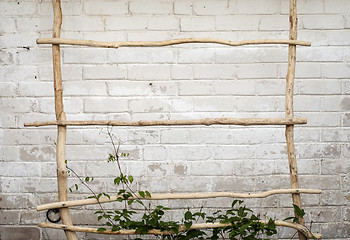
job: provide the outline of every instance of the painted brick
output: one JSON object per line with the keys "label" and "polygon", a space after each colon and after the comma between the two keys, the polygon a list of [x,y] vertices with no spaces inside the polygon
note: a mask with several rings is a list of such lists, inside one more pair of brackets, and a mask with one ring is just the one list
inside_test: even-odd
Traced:
{"label": "painted brick", "polygon": [[174,65],[172,66],[171,67],[171,78],[176,80],[183,79],[191,79],[193,75],[191,66],[185,65]]}
{"label": "painted brick", "polygon": [[340,126],[341,122],[341,114],[337,113],[326,113],[305,113],[301,114],[308,119],[308,126],[312,127],[317,126],[331,126],[335,127],[336,126]]}
{"label": "painted brick", "polygon": [[1,226],[0,231],[2,238],[5,239],[21,240],[22,239],[35,240],[40,239],[40,231],[38,227],[17,227]]}
{"label": "painted brick", "polygon": [[[34,64],[32,63],[40,64],[44,64],[51,60],[51,55],[50,57],[51,51],[48,49],[33,49],[29,51],[23,50],[22,50],[17,53],[17,58],[18,64],[25,65]],[[33,59],[35,59],[34,61],[33,63]]]}
{"label": "painted brick", "polygon": [[340,159],[334,160],[328,159],[321,162],[321,166],[322,174],[330,174],[330,175],[338,173],[346,174],[348,173],[350,169],[350,165],[348,161],[345,159]]}
{"label": "painted brick", "polygon": [[68,82],[63,83],[63,89],[65,96],[87,96],[85,95],[92,96],[102,96],[106,95],[107,91],[107,85],[105,82],[95,81],[72,81]]}
{"label": "painted brick", "polygon": [[198,97],[194,99],[194,111],[203,112],[228,112],[232,111],[235,107],[235,104],[231,97]]}
{"label": "painted brick", "polygon": [[25,33],[34,32],[52,31],[52,22],[47,21],[47,19],[45,18],[24,17],[23,17],[17,19],[17,27],[18,31]]}
{"label": "painted brick", "polygon": [[170,105],[169,106],[170,100],[166,98],[149,98],[142,100],[142,104],[140,100],[130,100],[129,103],[129,109],[127,109],[131,112],[143,112],[141,113],[148,112],[165,112],[169,111]]}
{"label": "painted brick", "polygon": [[[64,11],[64,16],[78,16],[82,14],[82,5],[80,2],[74,1],[62,1],[61,6],[63,13]],[[47,16],[52,17],[52,4],[48,2],[40,2],[38,5],[38,11],[39,15]]]}
{"label": "painted brick", "polygon": [[284,81],[272,80],[262,80],[257,82],[257,90],[256,90],[259,94],[260,95],[284,95],[285,91],[285,83]]}
{"label": "painted brick", "polygon": [[[93,65],[91,66],[84,66],[82,70],[82,74],[84,79],[89,80],[89,79],[93,80],[110,79],[125,79],[127,75],[127,68],[123,66],[113,65],[103,65],[95,66],[97,65]],[[68,73],[68,70],[64,71]],[[75,79],[78,80],[80,79]]]}
{"label": "painted brick", "polygon": [[329,62],[335,62],[342,61],[343,57],[343,54],[344,50],[340,47],[313,47],[311,48],[302,48],[298,49],[297,57],[297,61],[310,62],[324,62],[322,61]]}
{"label": "painted brick", "polygon": [[190,132],[190,143],[197,144],[222,144],[227,145],[231,143],[232,143],[233,135],[232,131],[225,129],[211,129],[195,128],[197,129],[192,129]]}
{"label": "painted brick", "polygon": [[23,81],[34,80],[37,76],[37,68],[34,66],[3,66],[0,70],[0,82],[18,82],[19,80]]}
{"label": "painted brick", "polygon": [[131,1],[129,4],[129,10],[131,13],[138,14],[152,14],[167,15],[171,13],[173,8],[171,7],[173,6],[172,1],[167,0],[163,1],[153,2],[143,0],[141,1]]}
{"label": "painted brick", "polygon": [[322,73],[325,78],[331,78],[329,79],[340,78],[345,78],[350,75],[350,65],[348,64],[323,64],[322,67]]}
{"label": "painted brick", "polygon": [[190,95],[188,96],[201,95],[212,95],[213,93],[213,82],[211,81],[181,81],[179,84],[179,95],[185,95],[183,96]]}
{"label": "painted brick", "polygon": [[1,17],[0,20],[0,28],[2,31],[3,32],[7,33],[7,32],[11,33],[15,33],[16,29],[16,25],[15,18],[11,17]]}
{"label": "painted brick", "polygon": [[104,24],[101,17],[91,17],[73,16],[69,16],[71,17],[66,17],[62,24],[62,30],[67,31],[103,31],[104,29]]}
{"label": "painted brick", "polygon": [[204,16],[211,15],[216,15],[229,14],[233,12],[234,10],[231,4],[225,0],[198,0],[200,1],[195,1],[193,4],[193,10],[194,14],[199,15],[206,15]]}
{"label": "painted brick", "polygon": [[[180,26],[179,24],[179,20],[176,18],[172,16],[155,16],[157,17],[152,17],[148,18],[148,28],[146,29],[155,30],[161,30],[174,31],[174,30],[178,31]],[[163,24],[158,24],[161,22]]]}
{"label": "painted brick", "polygon": [[307,29],[323,29],[321,30],[328,29],[343,29],[345,25],[345,20],[343,16],[335,15],[323,15],[323,17],[322,17],[315,15],[309,16],[303,16],[301,20],[304,28]]}
{"label": "painted brick", "polygon": [[254,48],[223,48],[221,49],[216,49],[216,55],[215,53],[216,62],[219,63],[247,63],[256,62],[258,59],[258,49]]}
{"label": "painted brick", "polygon": [[100,113],[111,112],[123,112],[128,110],[127,102],[125,99],[109,98],[99,98],[95,99],[85,99],[84,104],[84,111],[87,112],[97,113],[102,112]]}
{"label": "painted brick", "polygon": [[343,82],[343,94],[349,94],[350,92],[350,82],[346,80],[344,81]]}
{"label": "painted brick", "polygon": [[320,111],[321,107],[321,97],[317,96],[296,96],[294,102],[295,111],[302,112],[316,112]]}
{"label": "painted brick", "polygon": [[147,18],[142,16],[137,16],[133,17],[107,17],[105,20],[106,30],[143,30],[147,28]]}
{"label": "painted brick", "polygon": [[180,22],[181,30],[182,31],[186,32],[187,31],[195,32],[200,31],[213,31],[215,28],[215,19],[213,18],[206,18],[195,17],[191,18],[181,18]]}
{"label": "painted brick", "polygon": [[172,98],[171,101],[170,108],[171,112],[192,112],[193,110],[193,100],[190,96],[190,98],[186,98],[182,97],[183,98]]}
{"label": "painted brick", "polygon": [[107,51],[103,49],[91,48],[80,49],[76,48],[72,49],[64,49],[63,54],[63,62],[69,64],[79,63],[94,64],[101,62],[100,63],[104,62],[107,58]]}
{"label": "painted brick", "polygon": [[269,0],[262,2],[258,0],[254,0],[252,1],[237,1],[237,13],[242,14],[276,14],[280,12],[280,5],[281,5],[280,1],[276,0]]}
{"label": "painted brick", "polygon": [[288,17],[290,16],[263,16],[260,21],[259,28],[259,30],[266,31],[266,30],[275,31],[285,31],[289,29],[289,24]]}
{"label": "painted brick", "polygon": [[151,91],[152,91],[151,95],[158,96],[177,96],[178,94],[178,83],[174,82],[158,81],[151,84]]}
{"label": "painted brick", "polygon": [[[287,62],[288,56],[288,49],[286,48],[270,48],[264,47],[266,48],[259,48],[256,52],[258,59],[257,61],[265,63],[283,63]],[[299,56],[299,54],[296,55]]]}
{"label": "painted brick", "polygon": [[236,15],[229,15],[225,16],[217,16],[216,19],[216,30],[223,31],[244,30],[257,30],[259,26],[259,21],[260,19],[256,16]]}
{"label": "painted brick", "polygon": [[115,2],[102,2],[98,4],[95,3],[97,2],[91,1],[84,1],[84,10],[85,14],[90,15],[99,15],[97,16],[106,15],[120,15],[120,14],[124,15],[128,13],[128,3],[126,2],[121,1]]}
{"label": "painted brick", "polygon": [[7,112],[22,113],[28,112],[28,110],[35,111],[37,111],[38,108],[36,99],[28,98],[2,98],[0,102],[0,107],[1,111],[7,113]]}
{"label": "painted brick", "polygon": [[84,32],[83,34],[83,38],[86,39],[98,41],[112,41],[110,42],[117,41],[126,41],[126,35],[123,33],[119,31],[109,31],[107,32]]}
{"label": "painted brick", "polygon": [[[256,81],[246,80],[231,81],[227,80],[216,80],[214,83],[215,94],[218,95],[231,95],[229,96],[236,95],[255,95],[256,91]],[[262,93],[262,91],[259,92]]]}
{"label": "painted brick", "polygon": [[145,80],[149,81],[160,80],[165,80],[170,78],[170,66],[166,65],[163,65],[154,64],[150,65],[134,65],[129,67],[128,70],[128,78],[134,80]]}
{"label": "painted brick", "polygon": [[238,65],[237,72],[237,77],[241,79],[245,79],[264,78],[276,78],[277,76],[277,65],[275,64],[240,64],[242,65]]}
{"label": "painted brick", "polygon": [[170,130],[162,130],[160,134],[161,143],[167,143],[169,144],[189,142],[189,130],[185,129],[172,129],[174,130],[168,129]]}
{"label": "painted brick", "polygon": [[174,52],[172,49],[168,49],[160,48],[162,49],[157,48],[159,49],[153,49],[151,53],[152,62],[155,63],[173,63],[176,61],[176,57]]}
{"label": "painted brick", "polygon": [[179,63],[210,63],[214,62],[215,56],[215,50],[211,49],[201,48],[199,49],[180,49],[178,59]]}
{"label": "painted brick", "polygon": [[19,95],[25,97],[30,97],[37,96],[41,97],[46,96],[54,96],[54,92],[52,88],[52,83],[46,82],[36,82],[32,83],[28,82],[20,85],[18,89]]}
{"label": "painted brick", "polygon": [[178,1],[174,1],[174,13],[178,15],[191,15],[192,13],[192,3],[190,1],[184,0],[180,0]]}
{"label": "painted brick", "polygon": [[28,15],[35,14],[37,10],[37,4],[33,2],[1,2],[0,5],[0,12],[2,16],[9,16]]}
{"label": "painted brick", "polygon": [[338,129],[333,129],[323,130],[321,135],[322,141],[327,142],[345,142],[350,141],[350,135],[348,134],[350,130],[346,128],[336,128]]}
{"label": "painted brick", "polygon": [[18,92],[17,85],[13,83],[2,83],[0,86],[0,95],[3,97],[14,97],[19,95]]}
{"label": "painted brick", "polygon": [[[82,69],[80,66],[68,65],[63,65],[62,68],[62,79],[63,81],[72,80],[81,80],[82,78]],[[39,80],[42,81],[48,81],[52,83],[53,81],[53,71],[52,66],[47,65],[43,65],[43,66],[39,68],[39,74],[38,72]]]}
{"label": "painted brick", "polygon": [[247,96],[243,96],[245,97],[241,97],[233,99],[235,103],[235,110],[241,112],[262,111],[263,108],[264,110],[265,111],[275,111],[282,108],[278,105],[280,105],[275,97],[263,97]]}
{"label": "painted brick", "polygon": [[314,79],[316,80],[303,80],[298,83],[299,86],[300,84],[300,94],[307,94],[311,95],[315,94],[319,95],[320,94],[327,95],[336,94],[340,94],[341,92],[341,84],[339,81],[333,80],[318,80]]}
{"label": "painted brick", "polygon": [[132,130],[134,131],[130,131],[128,135],[128,139],[131,139],[132,144],[156,144],[160,143],[160,134],[158,130]]}
{"label": "painted brick", "polygon": [[[11,163],[8,162],[4,163],[0,163],[1,169],[4,170],[4,174],[2,174],[2,176],[11,177],[20,177],[18,176],[27,177],[33,177],[33,176],[37,177],[41,175],[39,165],[36,163]],[[32,169],[32,171],[28,171],[28,169]]]}
{"label": "painted brick", "polygon": [[[322,2],[322,4],[317,0],[306,0],[304,1],[299,1],[297,5],[297,13],[300,14],[304,14],[306,15],[323,13],[324,11],[324,7]],[[288,14],[289,12],[289,2],[282,1],[281,3],[282,9],[282,13],[284,14]]]}
{"label": "painted brick", "polygon": [[340,0],[333,0],[335,1],[329,0],[325,0],[325,13],[349,13],[350,11],[349,2],[350,4],[349,0],[342,1]]}
{"label": "painted brick", "polygon": [[193,70],[192,68],[193,74],[193,79],[208,79],[212,80],[213,79],[231,79],[235,77],[237,69],[233,66],[225,64],[220,65],[206,64],[195,64],[197,65],[193,65]]}
{"label": "painted brick", "polygon": [[111,96],[146,96],[150,94],[152,90],[152,84],[151,86],[148,82],[134,81],[114,81],[109,83],[108,84],[108,91]]}
{"label": "painted brick", "polygon": [[127,37],[128,41],[158,41],[167,40],[173,38],[173,36],[170,32],[153,30],[147,30],[149,31],[142,32],[136,31],[127,33]]}

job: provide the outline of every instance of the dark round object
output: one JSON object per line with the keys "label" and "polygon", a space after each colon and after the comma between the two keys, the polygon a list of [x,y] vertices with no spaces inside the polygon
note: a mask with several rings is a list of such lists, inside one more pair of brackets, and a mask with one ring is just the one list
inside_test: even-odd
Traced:
{"label": "dark round object", "polygon": [[46,212],[46,216],[49,222],[54,223],[56,223],[60,221],[61,220],[59,212],[59,209],[50,209]]}

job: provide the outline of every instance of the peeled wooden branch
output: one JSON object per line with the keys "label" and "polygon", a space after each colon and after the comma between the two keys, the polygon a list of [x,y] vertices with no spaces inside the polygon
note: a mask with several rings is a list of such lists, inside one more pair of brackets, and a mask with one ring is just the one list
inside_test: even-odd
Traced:
{"label": "peeled wooden branch", "polygon": [[158,47],[174,45],[190,43],[211,43],[232,46],[254,45],[263,44],[287,44],[292,45],[311,46],[310,42],[294,40],[280,39],[269,39],[253,40],[233,41],[217,39],[207,38],[190,38],[169,40],[159,41],[123,41],[107,42],[88,40],[69,39],[55,38],[41,38],[37,40],[37,44],[54,44],[73,45],[93,47],[115,48],[124,47]]}
{"label": "peeled wooden branch", "polygon": [[204,125],[208,126],[217,124],[218,125],[283,125],[306,124],[308,119],[304,118],[290,118],[292,119],[284,118],[259,118],[255,119],[225,118],[207,118],[205,119],[181,120],[164,120],[142,121],[120,121],[106,120],[84,121],[47,121],[30,123],[26,123],[23,125],[27,127],[32,126],[45,126],[50,125],[69,126],[67,125],[73,126],[96,125],[121,126],[144,126],[175,125]]}
{"label": "peeled wooden branch", "polygon": [[[46,222],[42,222],[38,224],[40,227],[57,229],[68,230],[79,232],[84,232],[104,234],[115,235],[135,235],[137,231],[133,230],[125,230],[113,231],[109,230],[103,231],[97,231],[99,230],[94,228],[80,227],[69,225],[55,224]],[[299,224],[282,221],[276,220],[275,223],[278,226],[289,227],[297,230],[303,233],[306,237],[311,238],[315,237],[319,239],[323,237],[319,234],[314,234],[308,229],[306,227]],[[200,223],[198,224],[193,224],[189,229],[205,229],[214,228],[227,227],[232,224],[214,223]],[[174,233],[170,231],[163,231],[155,229],[148,231],[147,235],[148,234],[155,235],[169,235]],[[186,226],[181,226],[179,230],[181,232],[186,230]],[[267,221],[262,220],[261,223],[267,224]]]}
{"label": "peeled wooden branch", "polygon": [[[58,126],[56,159],[57,165],[58,198],[59,201],[67,201],[68,197],[67,192],[67,179],[65,159],[66,133],[66,126]],[[53,67],[54,79],[55,108],[56,119],[62,121],[66,121],[66,116],[64,111],[63,98],[62,78],[61,71],[61,64],[60,45],[54,44],[52,47]],[[61,4],[60,0],[52,0],[53,11],[54,13],[53,34],[53,38],[60,38],[62,21],[62,15]],[[60,208],[60,215],[63,223],[68,225],[72,225],[72,222],[68,208]],[[65,231],[66,236],[68,240],[77,240],[78,238],[75,232],[69,231]]]}
{"label": "peeled wooden branch", "polygon": [[[288,52],[288,66],[286,80],[286,87],[285,108],[286,118],[293,118],[294,116],[293,102],[294,90],[294,84],[296,64],[296,45],[289,45]],[[297,165],[295,150],[294,139],[294,126],[289,124],[286,128],[285,132],[287,147],[288,159],[289,163],[290,175],[291,188],[299,188],[298,170]],[[297,20],[297,0],[289,0],[289,39],[293,41],[293,40],[297,40]],[[298,207],[302,208],[301,197],[299,193],[293,193],[292,198],[293,204],[297,205]],[[305,225],[304,219],[295,212],[295,216],[298,220],[298,224]],[[300,230],[298,234],[300,240],[305,240],[307,239]]]}
{"label": "peeled wooden branch", "polygon": [[[180,193],[158,194],[152,194],[151,198],[147,197],[144,199],[155,200],[178,199],[194,199],[215,198],[219,197],[240,198],[264,198],[272,195],[281,194],[301,193],[312,194],[321,194],[321,190],[315,189],[276,189],[268,191],[259,193],[240,193],[224,192],[202,193]],[[105,197],[101,197],[98,201],[94,198],[79,200],[59,202],[46,204],[38,206],[37,209],[39,211],[58,208],[67,207],[81,206],[102,203],[113,202],[117,200],[120,196],[112,196],[109,198]],[[138,195],[129,199],[143,198]]]}

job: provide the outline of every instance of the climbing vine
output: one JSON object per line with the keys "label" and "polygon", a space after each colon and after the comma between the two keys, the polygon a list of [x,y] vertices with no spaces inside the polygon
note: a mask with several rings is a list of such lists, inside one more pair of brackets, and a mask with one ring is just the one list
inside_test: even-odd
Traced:
{"label": "climbing vine", "polygon": [[[124,157],[128,157],[128,153],[120,153],[120,141],[116,142],[110,128],[105,132],[110,140],[113,147],[113,153],[109,154],[107,162],[116,164],[118,168],[119,174],[112,180],[117,189],[118,197],[116,201],[124,203],[124,208],[110,211],[105,210],[99,201],[100,197],[106,197],[110,199],[110,195],[106,193],[96,193],[89,187],[88,183],[94,181],[94,177],[88,177],[82,178],[71,168],[67,164],[67,170],[69,174],[73,174],[92,194],[91,198],[97,199],[100,210],[94,211],[98,221],[102,222],[103,226],[97,229],[101,232],[107,231],[134,230],[137,237],[134,239],[139,240],[146,234],[152,233],[163,239],[174,239],[178,240],[199,239],[232,239],[237,240],[265,239],[262,237],[271,236],[277,233],[276,227],[274,219],[270,218],[265,215],[266,221],[262,221],[259,215],[254,214],[252,210],[243,205],[243,201],[234,199],[229,209],[216,211],[212,214],[208,214],[202,211],[203,207],[198,211],[192,212],[189,208],[184,214],[181,221],[171,221],[165,220],[166,212],[171,209],[161,205],[158,205],[152,208],[145,205],[144,200],[152,198],[151,192],[145,190],[135,191],[131,186],[134,181],[134,176],[125,174],[122,170],[120,159]],[[137,204],[142,207],[143,215],[137,219],[137,212],[129,209],[132,204]],[[198,222],[209,225],[212,224],[220,224],[215,227],[203,230],[202,227],[198,227]],[[301,217],[305,214],[304,211],[294,204],[294,211]],[[78,183],[68,189],[71,191],[78,190]],[[297,222],[297,217],[290,217],[285,219]]]}

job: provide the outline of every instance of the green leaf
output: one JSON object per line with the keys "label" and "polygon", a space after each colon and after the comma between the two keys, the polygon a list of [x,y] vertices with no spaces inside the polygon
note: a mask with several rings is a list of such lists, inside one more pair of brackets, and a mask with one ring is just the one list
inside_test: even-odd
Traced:
{"label": "green leaf", "polygon": [[94,213],[95,214],[99,214],[103,213],[102,210],[99,210]]}
{"label": "green leaf", "polygon": [[144,198],[145,198],[145,192],[141,191],[138,192],[141,197]]}
{"label": "green leaf", "polygon": [[118,177],[114,179],[114,183],[115,185],[119,185],[121,180],[121,179],[122,178]]}
{"label": "green leaf", "polygon": [[103,193],[103,195],[107,197],[109,199],[110,199],[110,195],[106,193]]}
{"label": "green leaf", "polygon": [[185,222],[184,224],[187,230],[189,230],[191,228],[192,224],[192,222]]}
{"label": "green leaf", "polygon": [[102,216],[98,216],[98,220],[99,222],[102,218]]}
{"label": "green leaf", "polygon": [[88,176],[85,178],[85,182],[88,182],[90,178]]}
{"label": "green leaf", "polygon": [[102,193],[99,193],[97,196],[97,200],[99,200],[102,195]]}
{"label": "green leaf", "polygon": [[132,199],[130,200],[128,200],[128,205],[130,205],[135,201]]}
{"label": "green leaf", "polygon": [[293,220],[293,223],[296,218],[297,217],[288,217],[282,220],[284,221]]}
{"label": "green leaf", "polygon": [[149,191],[145,191],[146,195],[150,198],[151,198],[151,195]]}
{"label": "green leaf", "polygon": [[298,206],[294,204],[293,205],[294,209],[297,215],[298,216],[302,218],[305,214],[305,211]]}
{"label": "green leaf", "polygon": [[97,231],[102,232],[107,230],[104,228],[98,228]]}
{"label": "green leaf", "polygon": [[78,186],[79,185],[75,184],[75,189],[78,190]]}
{"label": "green leaf", "polygon": [[112,228],[112,231],[119,231],[121,229],[117,226],[115,224]]}
{"label": "green leaf", "polygon": [[184,216],[185,216],[185,220],[193,219],[192,218],[192,213],[189,211],[187,211]]}
{"label": "green leaf", "polygon": [[128,176],[129,182],[132,183],[134,179],[133,180],[133,176],[129,175],[131,176]]}

